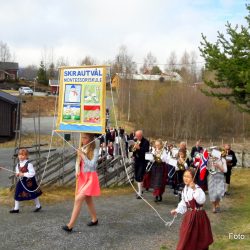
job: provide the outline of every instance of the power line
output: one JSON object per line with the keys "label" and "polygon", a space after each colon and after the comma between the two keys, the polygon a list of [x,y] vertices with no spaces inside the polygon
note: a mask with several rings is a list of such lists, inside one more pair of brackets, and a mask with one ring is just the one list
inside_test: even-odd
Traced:
{"label": "power line", "polygon": [[[183,63],[176,63],[172,64],[164,63],[153,63],[149,65],[158,65],[171,66],[175,66],[190,65],[201,64],[205,64],[205,61],[199,61],[199,62]],[[145,63],[139,62],[134,62],[133,60],[133,63],[138,64],[143,64]]]}

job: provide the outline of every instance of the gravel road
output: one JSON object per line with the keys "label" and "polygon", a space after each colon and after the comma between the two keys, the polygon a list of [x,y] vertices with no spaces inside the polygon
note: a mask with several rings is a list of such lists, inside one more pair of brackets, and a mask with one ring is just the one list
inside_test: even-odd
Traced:
{"label": "gravel road", "polygon": [[[18,249],[23,250],[27,249],[40,250],[51,249],[55,250],[60,249],[125,249],[137,249],[135,250],[159,249],[163,246],[167,246],[167,249],[175,249],[178,238],[178,230],[181,218],[179,216],[169,230],[151,208],[141,200],[136,200],[134,194],[106,197],[100,197],[95,199],[95,203],[100,224],[96,227],[90,228],[86,226],[89,216],[84,205],[80,217],[71,234],[65,232],[61,230],[61,226],[65,224],[69,219],[73,205],[73,201],[65,201],[61,203],[52,205],[42,204],[43,208],[40,213],[32,213],[33,207],[24,202],[22,204],[21,210],[19,214],[9,214],[10,207],[6,206],[0,206],[0,218],[1,222],[0,241],[0,249],[7,250],[11,250]],[[178,202],[177,198],[169,194],[165,194],[164,201],[160,204],[154,204],[151,192],[144,195],[157,209],[162,216],[169,222],[172,218],[169,212]]]}

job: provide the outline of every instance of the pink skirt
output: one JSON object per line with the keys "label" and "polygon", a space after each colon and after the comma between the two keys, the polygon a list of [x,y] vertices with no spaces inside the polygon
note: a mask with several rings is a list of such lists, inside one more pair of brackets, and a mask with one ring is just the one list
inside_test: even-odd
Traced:
{"label": "pink skirt", "polygon": [[98,177],[97,172],[80,172],[77,183],[77,194],[79,194],[89,196],[100,196],[100,188],[99,181]]}

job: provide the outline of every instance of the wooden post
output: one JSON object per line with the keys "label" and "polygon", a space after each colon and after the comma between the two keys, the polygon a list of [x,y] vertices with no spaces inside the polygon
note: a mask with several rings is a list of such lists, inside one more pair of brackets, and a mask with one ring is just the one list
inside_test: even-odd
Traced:
{"label": "wooden post", "polygon": [[244,162],[245,160],[245,152],[243,147],[242,154],[242,168],[246,167],[245,166]]}
{"label": "wooden post", "polygon": [[38,164],[39,166],[38,159],[38,141],[37,137],[38,139],[37,135],[36,122],[35,117],[35,113],[33,113],[34,130],[35,142],[35,146],[36,154],[35,152],[36,162],[36,168],[37,174],[36,176],[38,180],[40,180],[39,171],[37,171],[38,169]]}
{"label": "wooden post", "polygon": [[[17,152],[17,148],[18,138],[20,138],[20,132],[22,120],[21,113],[21,108],[22,98],[18,101],[17,108],[16,117],[16,121],[15,138],[15,143],[14,150],[12,158],[13,159],[13,163],[12,170],[15,172],[16,167],[17,159],[15,156]],[[15,176],[13,176],[13,178],[11,180],[11,187],[14,187],[16,180]],[[20,123],[17,122],[20,121]]]}
{"label": "wooden post", "polygon": [[37,167],[39,179],[40,181],[41,179],[40,164],[41,153],[39,152],[41,151],[40,148],[40,107],[38,104],[38,163]]}

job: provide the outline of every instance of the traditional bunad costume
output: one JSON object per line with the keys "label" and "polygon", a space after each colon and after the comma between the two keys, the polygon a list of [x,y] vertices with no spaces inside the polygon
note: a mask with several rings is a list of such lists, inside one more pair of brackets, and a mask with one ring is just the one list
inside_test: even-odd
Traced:
{"label": "traditional bunad costume", "polygon": [[35,171],[33,166],[27,159],[22,161],[21,161],[17,164],[16,169],[16,173],[20,173],[18,172],[24,173],[24,177],[19,177],[19,179],[16,185],[15,193],[14,197],[15,201],[15,206],[14,210],[10,211],[11,212],[19,211],[19,201],[30,200],[34,200],[36,205],[36,210],[34,211],[39,211],[41,207],[38,197],[42,194],[42,191],[38,187],[35,176]]}
{"label": "traditional bunad costume", "polygon": [[154,189],[153,194],[154,195],[156,199],[155,201],[162,201],[162,194],[164,193],[166,184],[167,176],[167,164],[166,166],[167,160],[167,153],[165,149],[164,148],[161,150],[152,149],[154,150],[152,152],[154,156],[154,161],[152,165],[151,172],[150,187]]}
{"label": "traditional bunad costume", "polygon": [[[213,159],[211,156],[208,161],[209,174],[208,179],[208,191],[210,199],[211,202],[220,201],[224,195],[225,191],[225,186],[224,173],[228,172],[227,171],[227,167],[226,160],[223,158],[217,159]],[[212,165],[214,164],[220,164],[222,168],[223,166],[223,171],[221,171],[218,169],[213,169]]]}
{"label": "traditional bunad costume", "polygon": [[181,214],[185,214],[181,225],[179,237],[179,241],[177,246],[177,250],[203,250],[208,249],[209,245],[213,243],[213,239],[210,222],[205,211],[203,209],[203,205],[206,199],[204,191],[196,184],[194,189],[186,185],[182,192],[182,198],[177,207],[176,212]]}

